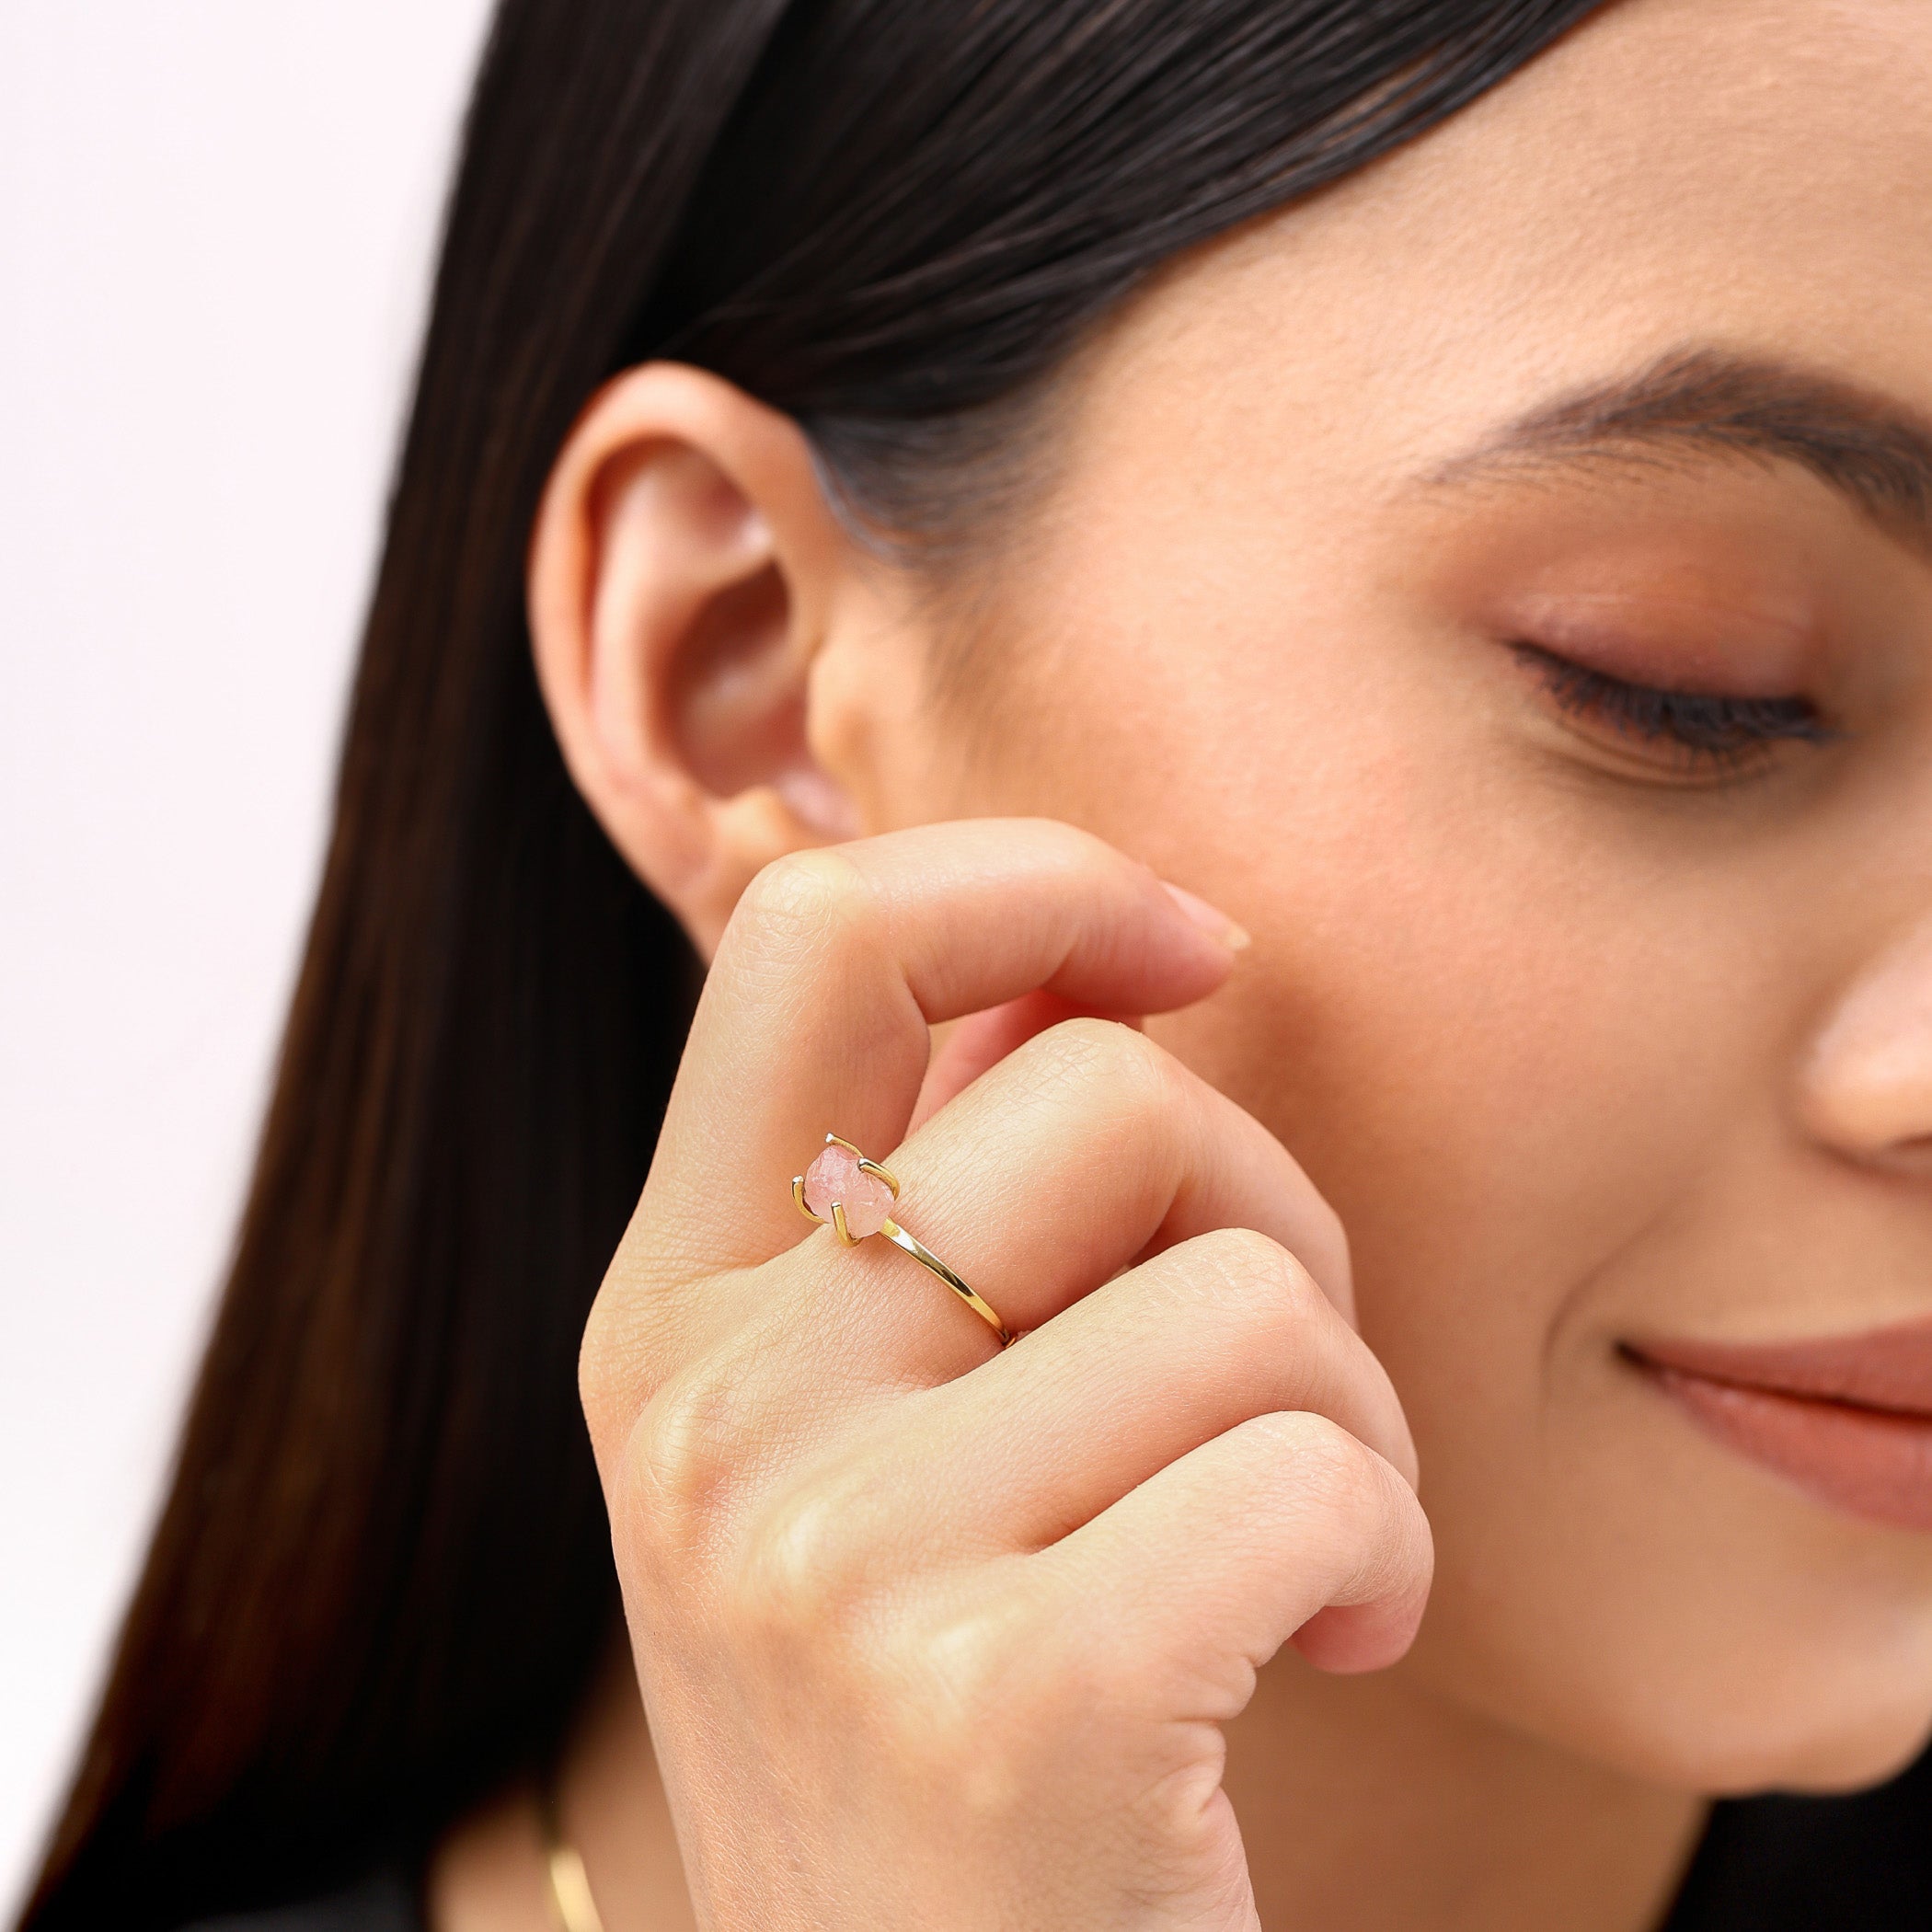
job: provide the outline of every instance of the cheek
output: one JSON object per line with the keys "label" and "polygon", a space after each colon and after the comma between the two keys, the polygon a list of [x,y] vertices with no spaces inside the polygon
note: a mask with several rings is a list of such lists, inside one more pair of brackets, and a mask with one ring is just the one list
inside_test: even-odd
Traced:
{"label": "cheek", "polygon": [[[1287,1142],[1344,1215],[1375,1304],[1363,1311],[1392,1360],[1414,1348],[1419,1397],[1446,1340],[1482,1356],[1484,1386],[1529,1404],[1549,1331],[1578,1280],[1668,1206],[1687,1182],[1687,1156],[1708,1141],[1756,1069],[1731,1021],[1751,941],[1749,926],[1712,916],[1697,888],[1659,891],[1654,856],[1619,845],[1496,743],[1485,715],[1362,612],[1337,604],[1277,620],[1272,638],[1201,612],[1164,613],[1163,633],[1190,638],[1185,659],[1131,635],[1135,614],[1120,613],[1109,676],[1065,662],[1015,706],[972,810],[1045,811],[1082,822],[1229,910],[1257,938],[1221,996],[1152,1029]],[[1350,640],[1330,650],[1289,647],[1282,634]]]}
{"label": "cheek", "polygon": [[[1061,664],[1016,707],[958,801],[964,811],[1042,811],[1078,821],[1224,906],[1256,936],[1225,993],[1149,1029],[1271,1128],[1301,1160],[1349,1226],[1363,1331],[1391,1372],[1415,1428],[1439,1556],[1437,1589],[1412,1667],[1443,1689],[1602,1757],[1712,1785],[1846,1764],[1877,1770],[1916,1722],[1899,1686],[1932,1679],[1924,1576],[1899,1574],[1862,1597],[1832,1585],[1862,1532],[1806,1515],[1697,1441],[1620,1366],[1615,1342],[1669,1308],[1693,1327],[1719,1294],[1718,1258],[1788,1196],[1783,1075],[1791,1046],[1789,885],[1693,826],[1647,822],[1499,745],[1490,724],[1355,612],[1299,632],[1352,639],[1346,652],[1259,651],[1238,627],[1192,622],[1190,661],[1151,649],[1120,657],[1137,614],[1117,612],[1110,677]],[[1762,1673],[1797,1667],[1816,1688],[1815,1708],[1783,1708],[1766,1737]]]}
{"label": "cheek", "polygon": [[1721,1020],[1738,968],[1692,907],[1650,891],[1644,865],[1582,850],[1578,825],[1480,736],[1483,729],[1354,610],[1298,613],[1296,634],[1361,639],[1333,652],[1255,647],[1253,632],[1193,617],[1162,628],[1191,639],[1184,666],[1169,652],[1114,642],[1133,673],[1032,680],[975,808],[1070,816],[1225,907],[1256,936],[1226,991],[1197,1011],[1156,1020],[1151,1029],[1284,1140],[1345,1218],[1354,1248],[1364,1325],[1428,1433],[1500,1437],[1538,1425],[1553,1337],[1572,1316],[1580,1282],[1671,1204],[1738,1087]]}
{"label": "cheek", "polygon": [[[1419,751],[1381,786],[1304,815],[1317,831],[1196,874],[1257,935],[1225,994],[1152,1030],[1281,1135],[1339,1210],[1351,1235],[1363,1329],[1393,1377],[1416,1434],[1439,1566],[1428,1622],[1407,1670],[1459,1700],[1639,1774],[1731,1789],[1765,1779],[1871,1778],[1893,1767],[1917,1741],[1932,1681],[1932,1622],[1923,1552],[1872,1561],[1868,1532],[1785,1496],[1688,1431],[1617,1359],[1617,1339],[1649,1325],[1697,1327],[1735,1286],[1737,1250],[1793,1198],[1782,1140],[1766,914],[1741,886],[1731,906],[1686,878],[1674,890],[1628,846],[1580,844],[1574,822],[1493,783],[1471,788]],[[1761,1692],[1766,1673],[1807,1689],[1770,1709]]]}
{"label": "cheek", "polygon": [[1599,874],[1587,881],[1550,820],[1506,786],[1432,766],[1426,742],[1305,812],[1266,852],[1250,853],[1201,890],[1222,890],[1258,941],[1227,993],[1200,1011],[1162,1023],[1164,1038],[1279,1133],[1308,1168],[1350,1227],[1364,1328],[1401,1387],[1419,1430],[1438,1440],[1432,1468],[1446,1482],[1452,1446],[1502,1442],[1544,1426],[1556,1376],[1611,1365],[1599,1277],[1606,1263],[1675,1213],[1754,1071],[1723,1020],[1731,961],[1628,882]]}

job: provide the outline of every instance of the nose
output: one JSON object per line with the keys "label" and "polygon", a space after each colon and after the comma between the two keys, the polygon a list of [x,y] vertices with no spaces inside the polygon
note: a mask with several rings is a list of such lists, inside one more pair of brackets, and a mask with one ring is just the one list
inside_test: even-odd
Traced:
{"label": "nose", "polygon": [[1880,955],[1849,986],[1818,1034],[1803,1072],[1802,1107],[1810,1131],[1835,1150],[1862,1161],[1932,1171],[1932,914]]}

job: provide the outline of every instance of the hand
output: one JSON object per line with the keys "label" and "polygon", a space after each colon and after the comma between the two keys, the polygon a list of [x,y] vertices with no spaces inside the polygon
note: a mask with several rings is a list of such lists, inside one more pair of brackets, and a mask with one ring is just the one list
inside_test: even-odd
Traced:
{"label": "hand", "polygon": [[[1392,1386],[1350,1324],[1346,1248],[1334,1215],[1271,1134],[1128,1025],[1075,1018],[1028,1039],[906,1134],[927,1070],[932,1024],[1036,999],[1134,1015],[1190,1004],[1221,983],[1233,956],[1144,869],[1085,834],[1040,821],[932,826],[780,862],[756,881],[727,933],[704,993],[649,1183],[592,1316],[581,1370],[636,1657],[701,1924],[735,1932],[929,1927],[1251,1927],[1257,1924],[1236,1821],[1221,1786],[1224,1722],[1242,1710],[1259,1668],[1286,1640],[1328,1669],[1376,1668],[1408,1647],[1432,1565],[1409,1433]],[[831,1129],[900,1177],[903,1223],[1025,1334],[1011,1350],[911,1259],[876,1238],[850,1249],[797,1218],[787,1190]]]}

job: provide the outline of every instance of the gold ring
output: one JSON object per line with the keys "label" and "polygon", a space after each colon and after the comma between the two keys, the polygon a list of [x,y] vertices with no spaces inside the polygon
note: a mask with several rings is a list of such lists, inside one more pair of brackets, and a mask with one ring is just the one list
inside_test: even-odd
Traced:
{"label": "gold ring", "polygon": [[[791,1184],[792,1198],[801,1215],[816,1225],[831,1225],[839,1242],[851,1247],[874,1233],[883,1236],[933,1273],[995,1330],[1004,1349],[1017,1339],[995,1312],[968,1283],[892,1218],[890,1210],[901,1192],[900,1181],[883,1167],[867,1158],[855,1144],[827,1133],[824,1149]],[[807,1194],[819,1201],[825,1212],[815,1211]]]}

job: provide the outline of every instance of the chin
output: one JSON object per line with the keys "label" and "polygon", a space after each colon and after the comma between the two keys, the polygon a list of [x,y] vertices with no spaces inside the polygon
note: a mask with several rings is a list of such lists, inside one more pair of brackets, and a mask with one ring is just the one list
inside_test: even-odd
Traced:
{"label": "chin", "polygon": [[1932,1734],[1932,1696],[1922,1693],[1909,1702],[1894,1695],[1863,1708],[1848,1705],[1821,1707],[1809,1700],[1763,1720],[1729,1725],[1719,1715],[1707,1740],[1684,1755],[1690,1777],[1677,1779],[1717,1798],[1748,1796],[1774,1790],[1820,1795],[1843,1794],[1882,1784],[1905,1769],[1921,1754]]}
{"label": "chin", "polygon": [[[1556,1685],[1540,1686],[1510,1715],[1518,1726],[1574,1754],[1662,1788],[1695,1792],[1713,1799],[1746,1797],[1774,1791],[1823,1795],[1846,1793],[1882,1784],[1909,1766],[1932,1741],[1932,1686],[1909,1675],[1878,1692],[1864,1674],[1821,1668],[1807,1677],[1794,1666],[1790,1672],[1769,1671],[1744,1683],[1650,1676],[1621,1696],[1615,1681],[1597,1680],[1567,1703]],[[1766,1693],[1766,1683],[1782,1683],[1783,1690]],[[1501,1700],[1483,1699],[1496,1716]]]}
{"label": "chin", "polygon": [[1645,1757],[1658,1780],[1717,1798],[1771,1792],[1843,1793],[1883,1783],[1912,1764],[1932,1735],[1932,1602],[1879,1587],[1846,1565],[1807,1575],[1794,1589],[1774,1564],[1757,1591],[1747,1587],[1679,1623],[1673,1617],[1631,1646],[1625,1658],[1627,1694],[1618,1698],[1622,1749]]}
{"label": "chin", "polygon": [[[1409,1666],[1438,1691],[1574,1755],[1658,1787],[1722,1798],[1768,1792],[1843,1793],[1883,1783],[1915,1762],[1932,1737],[1932,1582],[1920,1538],[1816,1514],[1810,1504],[1771,1497],[1754,1512],[1725,1484],[1722,1509],[1686,1508],[1614,1527],[1598,1515],[1596,1530],[1555,1545],[1535,1535],[1491,1542],[1475,1563],[1453,1537],[1441,1539],[1437,1590]],[[1590,1523],[1587,1512],[1563,1510],[1561,1520]]]}
{"label": "chin", "polygon": [[1919,1757],[1932,1733],[1932,1539],[1821,1510],[1807,1498],[1766,1490],[1760,1510],[1695,1511],[1704,1534],[1729,1527],[1729,1587],[1700,1598],[1692,1592],[1630,1659],[1664,1694],[1641,1697],[1672,1761],[1675,1783],[1727,1798],[1764,1792],[1845,1793],[1886,1782]]}
{"label": "chin", "polygon": [[1828,1649],[1777,1640],[1777,1632],[1735,1630],[1728,1657],[1692,1636],[1672,1660],[1658,1667],[1656,1648],[1592,1685],[1562,1720],[1547,1727],[1586,1754],[1662,1786],[1724,1799],[1780,1791],[1824,1795],[1850,1792],[1883,1783],[1914,1763],[1932,1737],[1932,1644],[1924,1622],[1905,1642],[1874,1643],[1869,1627],[1849,1628]]}

